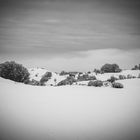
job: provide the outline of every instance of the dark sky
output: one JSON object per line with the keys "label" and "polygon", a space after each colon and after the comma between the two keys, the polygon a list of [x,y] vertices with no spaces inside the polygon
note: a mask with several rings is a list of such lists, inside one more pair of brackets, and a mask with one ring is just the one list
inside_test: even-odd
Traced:
{"label": "dark sky", "polygon": [[[13,59],[21,62],[29,66],[34,66],[36,65],[44,67],[50,66],[48,67],[54,70],[59,70],[64,68],[69,69],[73,69],[84,70],[91,68],[86,61],[93,63],[99,67],[99,63],[104,63],[109,60],[111,62],[117,61],[119,63],[123,66],[131,65],[129,63],[137,63],[140,55],[140,0],[0,0],[0,57],[1,61],[9,60]],[[85,63],[85,67],[80,65],[76,66],[81,62]],[[68,65],[71,64],[71,67]],[[111,54],[115,53],[115,55]]]}

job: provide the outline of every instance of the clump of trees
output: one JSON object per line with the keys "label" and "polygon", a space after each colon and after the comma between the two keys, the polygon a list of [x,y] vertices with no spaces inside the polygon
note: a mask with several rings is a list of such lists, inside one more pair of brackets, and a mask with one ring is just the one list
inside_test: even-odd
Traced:
{"label": "clump of trees", "polygon": [[74,77],[78,74],[82,74],[82,72],[72,71],[71,72],[61,71],[59,75],[61,76],[66,75],[73,76]]}
{"label": "clump of trees", "polygon": [[119,80],[123,80],[128,78],[124,75],[119,75]]}
{"label": "clump of trees", "polygon": [[29,80],[23,83],[34,86],[45,86],[45,83],[44,85],[40,83],[41,82],[33,79],[31,80]]}
{"label": "clump of trees", "polygon": [[122,84],[118,82],[113,82],[112,85],[113,88],[124,88],[123,84]]}
{"label": "clump of trees", "polygon": [[29,75],[30,75],[28,71],[25,67],[20,64],[17,63],[13,61],[6,61],[8,62],[1,63],[0,66],[0,76],[6,79],[8,79],[18,82],[23,82],[23,84],[26,80],[26,83],[29,79]]}
{"label": "clump of trees", "polygon": [[78,75],[77,80],[79,81],[83,81],[96,80],[96,77],[94,76],[89,76],[88,74],[84,74],[82,75]]}
{"label": "clump of trees", "polygon": [[107,81],[112,83],[116,81],[117,80],[119,79],[113,76],[111,76]]}
{"label": "clump of trees", "polygon": [[106,64],[102,66],[100,71],[102,72],[100,73],[114,73],[121,72],[121,70],[117,64]]}
{"label": "clump of trees", "polygon": [[69,73],[65,71],[61,71],[60,74],[61,76],[69,74]]}
{"label": "clump of trees", "polygon": [[70,76],[67,77],[67,78],[61,81],[56,85],[58,86],[67,85],[71,85],[75,82],[77,82],[77,81],[74,77]]}
{"label": "clump of trees", "polygon": [[52,77],[52,73],[50,72],[46,72],[42,77],[40,80],[40,84],[43,85],[45,85],[45,81],[46,82]]}
{"label": "clump of trees", "polygon": [[101,73],[102,72],[98,69],[94,69],[94,71],[96,75]]}
{"label": "clump of trees", "polygon": [[97,81],[89,81],[88,86],[100,87],[103,86],[103,82],[99,80],[95,80]]}
{"label": "clump of trees", "polygon": [[139,65],[135,65],[132,69],[133,70],[140,70],[140,63]]}

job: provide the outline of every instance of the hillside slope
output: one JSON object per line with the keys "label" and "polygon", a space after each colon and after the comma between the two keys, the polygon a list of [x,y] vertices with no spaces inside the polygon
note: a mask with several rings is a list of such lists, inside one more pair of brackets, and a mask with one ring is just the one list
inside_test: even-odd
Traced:
{"label": "hillside slope", "polygon": [[139,140],[140,136],[139,134],[140,126],[140,93],[139,95],[140,87],[140,79],[121,80],[124,85],[124,89],[115,89],[107,87],[99,87],[101,88],[82,86],[64,86],[60,87],[40,86],[35,86],[25,85],[21,83],[16,83],[12,81],[0,78],[0,134],[2,140],[69,140],[115,140]]}

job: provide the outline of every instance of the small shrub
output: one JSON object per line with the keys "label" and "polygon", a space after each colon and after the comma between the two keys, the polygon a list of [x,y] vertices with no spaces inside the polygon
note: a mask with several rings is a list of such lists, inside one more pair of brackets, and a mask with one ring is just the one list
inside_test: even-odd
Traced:
{"label": "small shrub", "polygon": [[122,80],[128,78],[124,75],[119,75],[119,79]]}
{"label": "small shrub", "polygon": [[71,85],[75,82],[76,82],[75,78],[69,76],[64,80],[60,81],[57,85],[58,86],[67,85]]}
{"label": "small shrub", "polygon": [[70,78],[71,77],[75,77],[75,74],[73,73],[69,73]]}
{"label": "small shrub", "polygon": [[80,75],[77,77],[78,81],[87,81],[89,77],[88,74],[82,74],[84,75]]}
{"label": "small shrub", "polygon": [[83,81],[96,80],[96,77],[94,76],[90,76],[87,74],[82,75],[81,76],[79,75],[77,79],[79,80],[77,81]]}
{"label": "small shrub", "polygon": [[134,77],[132,75],[128,74],[127,77],[127,79],[132,79]]}
{"label": "small shrub", "polygon": [[140,74],[139,73],[138,78],[140,78]]}
{"label": "small shrub", "polygon": [[7,61],[7,62],[0,64],[0,76],[6,79],[8,79],[18,82],[23,82],[29,80],[29,75],[30,75],[27,69],[20,64],[17,63],[13,61]]}
{"label": "small shrub", "polygon": [[69,81],[67,81],[66,79],[61,81],[56,85],[59,86],[66,85],[70,85]]}
{"label": "small shrub", "polygon": [[94,69],[94,71],[96,75],[101,73],[102,72],[98,69]]}
{"label": "small shrub", "polygon": [[88,80],[96,80],[96,77],[94,76],[89,76]]}
{"label": "small shrub", "polygon": [[41,83],[40,82],[33,79],[30,81],[30,80],[25,82],[25,84],[36,86],[45,86],[45,84]]}
{"label": "small shrub", "polygon": [[123,88],[124,87],[123,84],[117,82],[113,82],[115,83],[112,83],[112,87],[115,88]]}
{"label": "small shrub", "polygon": [[57,81],[56,77],[54,80],[56,86]]}
{"label": "small shrub", "polygon": [[107,81],[105,81],[104,83],[103,81],[103,86],[107,87],[111,85],[111,83]]}
{"label": "small shrub", "polygon": [[76,82],[76,80],[73,76],[69,76],[65,79],[73,83],[74,82]]}
{"label": "small shrub", "polygon": [[107,80],[107,81],[112,83],[116,81],[117,80],[119,79],[113,76],[111,76],[110,79]]}
{"label": "small shrub", "polygon": [[99,87],[103,86],[103,82],[99,80],[95,80],[97,81],[89,81],[88,86],[92,86]]}
{"label": "small shrub", "polygon": [[60,74],[60,76],[67,75],[68,73],[69,72],[61,71]]}
{"label": "small shrub", "polygon": [[135,65],[132,69],[133,70],[140,70],[140,63],[139,65]]}
{"label": "small shrub", "polygon": [[40,80],[40,83],[43,84],[49,80],[52,76],[52,73],[50,72],[46,72],[42,77]]}

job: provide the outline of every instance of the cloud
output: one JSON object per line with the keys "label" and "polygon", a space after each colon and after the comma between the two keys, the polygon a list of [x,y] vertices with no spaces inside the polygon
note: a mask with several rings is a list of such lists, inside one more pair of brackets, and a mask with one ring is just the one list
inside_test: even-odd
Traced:
{"label": "cloud", "polygon": [[[49,61],[49,59],[46,63],[45,67],[49,68],[53,70],[59,71],[63,70],[72,71],[76,70],[79,71],[85,71],[94,70],[94,68],[100,68],[103,64],[108,63],[115,63],[119,64],[121,68],[125,68],[127,69],[132,68],[135,64],[139,64],[140,49],[133,51],[124,51],[117,49],[103,49],[101,50],[97,50],[86,52],[82,52],[85,57],[79,57],[61,58],[53,59]],[[57,69],[56,67],[55,65],[57,65]]]}
{"label": "cloud", "polygon": [[[35,62],[31,61],[34,65],[36,61],[37,62],[43,65],[45,63],[43,59],[47,59],[51,60],[50,63],[53,63],[55,59],[58,61],[58,57],[67,67],[65,60],[70,59],[69,63],[74,66],[80,62],[80,63],[84,62],[84,65],[87,65],[85,60],[100,60],[96,54],[106,56],[105,60],[109,60],[109,56],[112,60],[111,54],[108,54],[110,48],[121,50],[120,54],[129,51],[129,53],[139,49],[140,43],[140,17],[139,19],[140,11],[139,7],[140,3],[138,0],[80,0],[23,0],[2,0],[0,6],[0,16],[1,20],[0,25],[0,56],[4,56],[3,60],[7,58],[12,59],[28,60],[32,58]],[[123,57],[121,55],[116,57],[117,58],[113,60],[118,60],[122,61]],[[87,56],[95,56],[97,57],[90,58]],[[92,51],[92,55],[88,53]],[[136,57],[132,55],[134,57],[133,62]],[[103,52],[102,50],[108,50]],[[108,55],[104,55],[105,52]],[[123,61],[123,62],[125,66],[125,61]],[[113,58],[115,57],[114,53]]]}
{"label": "cloud", "polygon": [[38,56],[33,56],[35,55],[30,56],[29,58],[24,56],[25,57],[18,56],[20,57],[14,56],[2,56],[1,54],[0,58],[1,62],[3,62],[9,60],[14,60],[20,63],[21,63],[27,67],[43,67],[48,69],[52,71],[59,71],[63,70],[70,71],[85,71],[94,70],[94,68],[100,68],[103,64],[108,63],[115,63],[119,64],[121,68],[131,69],[135,64],[139,64],[140,54],[140,49],[132,50],[123,50],[111,48],[109,49],[100,49],[89,51],[82,51],[77,53],[71,54],[64,54],[60,56],[48,58],[48,57],[49,56],[45,55],[38,54]]}

